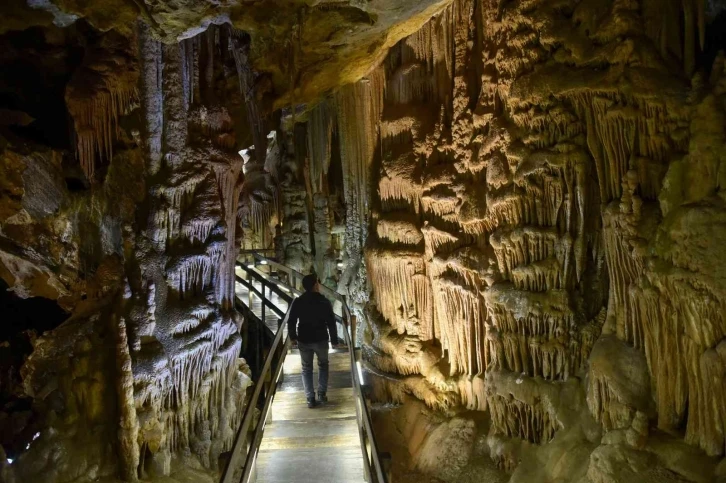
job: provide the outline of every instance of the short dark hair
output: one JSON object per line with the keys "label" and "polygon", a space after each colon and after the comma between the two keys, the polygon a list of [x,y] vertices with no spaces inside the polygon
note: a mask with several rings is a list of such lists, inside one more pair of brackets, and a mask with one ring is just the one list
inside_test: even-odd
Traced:
{"label": "short dark hair", "polygon": [[303,287],[307,292],[311,292],[313,289],[316,283],[320,282],[319,281],[317,274],[313,273],[314,274],[309,274],[303,277],[302,282]]}

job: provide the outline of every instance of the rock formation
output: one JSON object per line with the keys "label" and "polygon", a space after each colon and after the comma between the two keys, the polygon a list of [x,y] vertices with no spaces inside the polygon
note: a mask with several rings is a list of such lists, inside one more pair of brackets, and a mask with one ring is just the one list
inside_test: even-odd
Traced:
{"label": "rock formation", "polygon": [[721,248],[725,242],[726,56],[724,4],[715,0],[490,0],[330,2],[10,1],[0,22],[0,288],[13,320],[0,330],[0,479],[7,482],[187,478],[213,481],[239,423],[250,379],[241,355],[241,320],[234,309],[234,264],[239,249],[268,249],[299,271],[312,271],[347,295],[357,318],[380,447],[392,453],[395,481],[589,482],[726,481],[726,268]]}
{"label": "rock formation", "polygon": [[[230,107],[250,105],[238,87],[234,52],[227,47],[236,41],[234,29],[211,27],[193,39],[165,45],[152,37],[147,26],[140,22],[130,38],[114,32],[98,33],[79,26],[62,35],[50,28],[46,36],[66,35],[88,45],[65,83],[65,98],[73,134],[67,149],[40,144],[41,133],[5,128],[3,158],[2,277],[16,296],[50,298],[71,315],[51,326],[41,322],[44,332],[28,334],[32,346],[20,363],[9,367],[11,377],[2,415],[5,451],[1,463],[4,481],[61,481],[119,477],[130,482],[205,468],[213,480],[222,453],[229,450],[243,413],[249,376],[240,353],[239,317],[234,309],[234,266],[240,245],[239,212],[244,176]],[[16,46],[26,40],[23,33],[5,40]],[[28,44],[19,47],[19,55],[33,50]]]}
{"label": "rock formation", "polygon": [[[725,326],[720,291],[720,164],[724,147],[723,54],[714,56],[706,38],[720,27],[712,4],[639,2],[497,2],[455,1],[416,32],[400,41],[365,79],[339,90],[336,99],[342,162],[357,186],[346,186],[347,225],[346,254],[361,263],[359,249],[364,246],[371,301],[366,349],[377,400],[411,404],[412,396],[437,411],[478,421],[477,411],[488,414],[488,459],[520,481],[712,481],[718,457],[724,456],[723,342]],[[425,473],[433,473],[425,446],[407,449],[413,465]],[[311,117],[307,128],[320,130],[319,139],[325,140],[328,127]],[[557,465],[544,463],[577,448],[580,454]],[[640,459],[630,470],[616,468],[622,461]],[[687,456],[699,464],[681,466],[673,460]],[[348,112],[356,112],[355,125],[346,124]]]}

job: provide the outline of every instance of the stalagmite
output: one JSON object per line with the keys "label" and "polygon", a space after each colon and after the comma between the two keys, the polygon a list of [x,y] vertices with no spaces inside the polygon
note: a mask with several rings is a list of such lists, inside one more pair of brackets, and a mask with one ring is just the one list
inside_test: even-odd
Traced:
{"label": "stalagmite", "polygon": [[134,401],[134,390],[132,368],[132,361],[130,356],[125,322],[122,317],[117,320],[116,337],[117,362],[119,369],[117,377],[117,390],[120,403],[119,438],[121,449],[122,468],[121,472],[125,481],[136,481],[139,461],[138,432],[138,423]]}

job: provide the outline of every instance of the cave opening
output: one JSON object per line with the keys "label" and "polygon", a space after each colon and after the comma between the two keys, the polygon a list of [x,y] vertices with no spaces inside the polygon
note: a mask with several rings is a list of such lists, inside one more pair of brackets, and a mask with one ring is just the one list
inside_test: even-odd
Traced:
{"label": "cave opening", "polygon": [[33,408],[33,398],[27,395],[23,387],[21,369],[25,361],[34,349],[34,342],[41,335],[59,326],[69,315],[55,301],[41,297],[22,298],[13,293],[6,282],[0,278],[0,312],[4,321],[0,325],[0,442],[9,460],[14,459],[30,445],[42,427],[42,423]]}

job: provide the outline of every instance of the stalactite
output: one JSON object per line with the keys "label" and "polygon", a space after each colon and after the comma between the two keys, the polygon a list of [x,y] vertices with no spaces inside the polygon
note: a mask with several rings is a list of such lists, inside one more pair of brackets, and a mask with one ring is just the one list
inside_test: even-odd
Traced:
{"label": "stalactite", "polygon": [[[697,41],[701,51],[704,47],[706,26],[706,0],[672,0],[661,2],[648,0],[643,3],[643,10],[645,21],[645,31],[654,41],[660,47],[663,57],[673,54],[682,59],[684,64],[684,70],[688,75],[693,74],[695,67],[695,60],[697,53]],[[681,23],[679,17],[681,13],[683,19]]]}
{"label": "stalactite", "polygon": [[617,329],[619,337],[631,343],[638,348],[643,346],[643,335],[642,331],[633,315],[633,308],[628,294],[629,286],[642,276],[644,268],[644,261],[630,242],[637,242],[637,236],[633,236],[633,231],[627,216],[623,216],[614,208],[610,208],[603,215],[603,223],[604,247],[608,255],[607,260],[611,286],[610,290],[612,302],[617,319]]}
{"label": "stalactite", "polygon": [[213,229],[218,225],[218,221],[211,219],[205,219],[203,220],[196,220],[192,223],[186,224],[182,226],[182,235],[194,242],[204,243],[208,238]]}
{"label": "stalactite", "polygon": [[424,272],[424,263],[419,255],[411,254],[404,256],[400,253],[390,253],[374,251],[368,251],[366,257],[369,270],[369,276],[376,287],[375,300],[380,313],[400,332],[417,333],[423,341],[433,337],[432,315],[432,295],[430,283]]}
{"label": "stalactite", "polygon": [[93,46],[89,48],[82,63],[68,83],[65,95],[68,110],[73,120],[76,149],[76,155],[87,178],[93,183],[97,159],[109,161],[113,154],[113,145],[119,134],[119,118],[129,112],[138,103],[136,54],[126,38],[112,31],[101,36]]}
{"label": "stalactite", "polygon": [[463,402],[469,410],[483,411],[487,411],[486,384],[485,379],[481,376],[461,376],[458,381],[458,388]]}
{"label": "stalactite", "polygon": [[307,150],[310,161],[310,177],[312,185],[313,193],[320,193],[323,189],[323,179],[327,175],[331,157],[331,146],[333,129],[335,124],[335,112],[326,99],[316,105],[312,110],[310,114],[310,118],[307,124]]}
{"label": "stalactite", "polygon": [[429,225],[422,227],[421,231],[425,240],[426,254],[432,257],[439,252],[446,248],[450,248],[460,241],[460,238],[455,235]]}
{"label": "stalactite", "polygon": [[69,99],[68,108],[74,121],[77,156],[88,179],[93,181],[95,172],[96,159],[105,160],[111,160],[113,143],[118,135],[118,118],[126,113],[135,104],[138,96],[135,85],[118,84],[115,80],[107,80],[104,86],[100,88],[89,97],[81,96],[74,91],[68,95]]}
{"label": "stalactite", "polygon": [[413,167],[404,165],[402,166],[385,166],[386,174],[380,178],[378,185],[378,190],[380,198],[384,208],[392,210],[395,209],[396,203],[402,201],[407,205],[413,207],[415,212],[418,213],[419,209],[422,191],[422,186],[413,179]]}
{"label": "stalactite", "polygon": [[465,374],[470,376],[483,373],[485,367],[483,349],[484,331],[482,307],[478,294],[459,285],[440,278],[432,282],[434,296],[435,318],[435,332],[448,356],[452,369],[452,374]]}
{"label": "stalactite", "polygon": [[500,284],[485,292],[485,299],[489,312],[489,316],[496,331],[489,330],[487,338],[493,365],[513,371],[552,380],[565,380],[578,369],[581,359],[570,343],[572,338],[580,339],[576,331],[574,315],[569,307],[568,292],[551,290],[545,293],[537,293],[517,290]]}
{"label": "stalactite", "polygon": [[182,58],[183,80],[182,86],[185,98],[187,109],[194,103],[195,88],[196,90],[195,78],[198,72],[198,65],[195,65],[198,53],[196,50],[196,43],[195,39],[185,39],[180,42],[180,48],[182,52]]}
{"label": "stalactite", "polygon": [[[565,288],[568,267],[572,266],[570,262],[572,242],[569,236],[563,235],[552,229],[541,229],[529,227],[504,230],[500,229],[494,232],[490,238],[490,242],[497,258],[499,270],[505,279],[511,279],[519,289],[542,291],[546,289],[554,289]],[[528,288],[531,282],[538,290]]]}
{"label": "stalactite", "polygon": [[344,174],[344,189],[351,222],[354,220],[362,226],[366,224],[369,210],[370,170],[378,134],[378,124],[381,117],[385,82],[383,69],[376,69],[366,78],[354,84],[349,85],[341,89],[336,96],[337,116],[341,150],[341,158]]}
{"label": "stalactite", "polygon": [[[424,100],[428,98],[437,101],[444,101],[451,96],[450,91],[453,81],[454,60],[453,59],[455,22],[453,8],[449,6],[427,23],[418,31],[407,38],[395,47],[402,69],[393,75],[385,98],[395,103],[405,103],[415,100]],[[423,80],[423,69],[429,81]]]}
{"label": "stalactite", "polygon": [[393,243],[401,243],[409,245],[417,245],[423,241],[424,236],[420,230],[412,223],[404,221],[382,220],[377,223],[376,229],[379,239],[387,240]]}
{"label": "stalactite", "polygon": [[488,407],[491,414],[493,427],[496,434],[523,439],[539,444],[550,442],[559,426],[556,421],[552,420],[548,412],[537,406],[533,407],[521,401],[514,399],[508,400],[498,395],[489,398]]}
{"label": "stalactite", "polygon": [[[684,150],[685,146],[672,140],[683,113],[673,109],[668,109],[664,103],[651,99],[610,93],[589,91],[573,97],[573,102],[581,117],[585,119],[588,146],[594,158],[599,182],[601,199],[608,201],[619,198],[621,194],[621,182],[628,170],[634,168],[633,161],[642,157],[651,159],[654,165],[665,164],[673,150]],[[659,180],[651,175],[640,177],[648,197],[652,198]],[[670,134],[670,139],[662,134],[664,130]]]}
{"label": "stalactite", "polygon": [[425,212],[431,213],[439,217],[445,218],[446,216],[455,214],[460,203],[459,198],[452,196],[425,195],[421,197],[421,202],[422,210]]}
{"label": "stalactite", "polygon": [[[651,375],[654,379],[655,400],[658,412],[658,426],[665,430],[675,430],[686,420],[686,441],[699,446],[710,454],[721,454],[724,449],[722,418],[726,412],[725,408],[707,402],[713,399],[705,394],[720,394],[722,387],[708,376],[709,372],[724,364],[714,359],[714,366],[704,363],[717,352],[713,349],[726,333],[726,328],[721,320],[722,304],[705,293],[700,293],[677,278],[659,275],[655,280],[660,287],[648,285],[641,287],[633,286],[628,293],[632,318],[639,326],[632,331],[642,336],[640,347],[645,353]],[[694,325],[695,319],[702,322]]]}
{"label": "stalactite", "polygon": [[372,401],[392,401],[400,403],[404,403],[406,394],[411,394],[423,402],[431,408],[440,411],[449,411],[459,403],[459,398],[457,394],[452,392],[446,393],[442,393],[434,388],[421,376],[393,377],[379,373],[372,373],[371,376],[375,379],[375,383],[372,385],[374,389],[372,396]]}
{"label": "stalactite", "polygon": [[419,64],[406,64],[397,68],[388,81],[386,92],[386,100],[393,103],[401,104],[405,104],[426,99],[434,89],[425,65]]}

